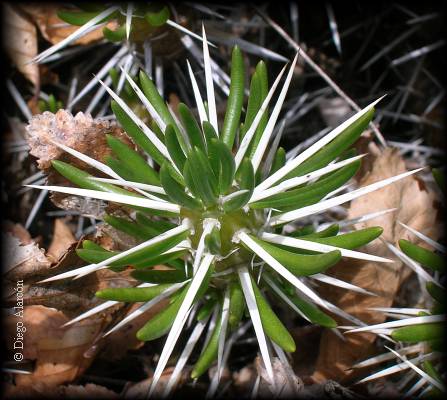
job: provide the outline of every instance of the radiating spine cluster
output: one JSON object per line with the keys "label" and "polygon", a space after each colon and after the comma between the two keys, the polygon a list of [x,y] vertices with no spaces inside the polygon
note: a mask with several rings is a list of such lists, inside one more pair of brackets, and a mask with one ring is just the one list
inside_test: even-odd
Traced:
{"label": "radiating spine cluster", "polygon": [[[244,100],[244,61],[239,48],[233,49],[230,89],[223,126],[219,128],[215,102],[211,63],[206,37],[203,31],[203,48],[207,103],[203,101],[194,75],[189,67],[199,121],[187,106],[180,104],[177,115],[168,107],[151,80],[141,71],[138,82],[125,73],[126,79],[152,118],[150,128],[110,87],[104,86],[112,98],[112,111],[139,152],[113,136],[106,139],[116,158],[110,157],[105,164],[59,143],[54,144],[108,177],[95,177],[62,161],[53,161],[53,167],[63,176],[80,188],[56,186],[34,186],[42,189],[94,198],[121,204],[132,210],[130,219],[115,215],[106,216],[104,222],[138,239],[142,243],[122,252],[111,252],[86,239],[78,253],[89,265],[49,278],[45,282],[72,277],[76,279],[103,268],[118,270],[131,266],[134,270],[131,275],[143,283],[135,288],[109,288],[96,294],[107,302],[71,321],[75,322],[122,301],[145,303],[106,334],[111,333],[163,299],[169,298],[169,305],[147,322],[137,333],[138,338],[146,341],[168,335],[150,387],[153,392],[182,331],[196,312],[197,324],[188,343],[193,346],[209,321],[208,338],[192,372],[193,379],[199,377],[218,359],[217,384],[223,369],[226,339],[241,328],[245,307],[252,321],[268,376],[274,382],[269,350],[269,340],[277,353],[296,350],[293,338],[271,308],[265,294],[269,291],[310,322],[333,328],[337,323],[319,308],[343,317],[356,324],[365,324],[320,297],[308,282],[320,281],[365,293],[363,289],[323,274],[342,257],[382,262],[391,260],[354,250],[379,237],[382,229],[375,227],[339,234],[337,224],[316,232],[308,226],[285,232],[284,226],[374,191],[419,171],[415,170],[342,194],[338,193],[359,169],[361,156],[349,149],[371,121],[377,100],[348,119],[287,163],[283,148],[273,149],[274,157],[267,157],[267,149],[275,132],[275,126],[290,84],[298,55],[292,62],[275,104],[269,115],[268,107],[284,72],[285,67],[268,90],[266,66],[260,62],[252,76],[244,123],[240,123]],[[185,363],[193,350],[186,347],[180,362]],[[168,265],[168,270],[153,269],[158,264]],[[148,164],[141,152],[151,159]]]}

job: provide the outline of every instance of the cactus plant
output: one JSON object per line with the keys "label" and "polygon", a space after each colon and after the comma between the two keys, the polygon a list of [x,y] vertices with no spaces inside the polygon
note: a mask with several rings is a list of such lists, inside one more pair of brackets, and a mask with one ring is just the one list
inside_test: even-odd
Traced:
{"label": "cactus plant", "polygon": [[[206,36],[202,33],[207,103],[203,101],[195,76],[189,69],[199,120],[185,104],[178,105],[178,116],[168,107],[150,78],[141,70],[138,83],[126,73],[127,81],[154,121],[150,127],[143,122],[126,102],[108,87],[104,86],[113,100],[111,106],[116,118],[139,151],[110,135],[107,140],[116,158],[111,158],[104,164],[60,143],[54,144],[101,172],[103,176],[95,177],[69,164],[55,160],[52,167],[78,187],[32,186],[41,189],[94,198],[117,203],[132,211],[129,220],[109,214],[103,222],[136,238],[140,244],[121,252],[111,252],[86,239],[77,253],[88,265],[48,278],[45,282],[69,278],[79,278],[104,268],[116,271],[131,267],[133,277],[142,283],[138,287],[103,289],[96,294],[104,303],[71,321],[73,323],[120,302],[143,302],[142,306],[112,329],[118,329],[162,299],[169,299],[169,305],[148,321],[137,333],[139,340],[148,341],[167,336],[150,388],[151,395],[188,320],[195,313],[196,327],[188,342],[193,347],[205,325],[209,322],[209,337],[190,376],[197,379],[217,360],[217,382],[222,372],[226,340],[247,318],[251,319],[268,377],[274,382],[269,350],[270,340],[277,352],[293,352],[296,346],[292,336],[273,310],[271,301],[286,305],[310,322],[327,327],[335,327],[336,323],[326,311],[346,317],[346,313],[322,298],[312,288],[311,281],[320,281],[354,290],[363,289],[323,274],[343,257],[380,262],[391,260],[354,250],[379,237],[383,229],[375,227],[338,234],[338,225],[315,231],[305,223],[305,218],[325,211],[411,175],[420,169],[401,174],[343,194],[338,193],[358,170],[363,155],[356,155],[351,147],[371,121],[377,100],[355,114],[295,157],[286,160],[284,148],[269,145],[296,65],[298,54],[291,63],[276,102],[269,113],[269,105],[285,71],[285,66],[269,88],[266,65],[260,60],[251,78],[249,94],[244,111],[244,60],[239,48],[235,47],[232,53],[230,90],[223,123],[219,125],[212,75],[212,68]],[[184,365],[191,351],[183,353],[178,365]],[[166,264],[168,270],[153,269],[157,264]],[[179,375],[176,367],[169,388]]]}

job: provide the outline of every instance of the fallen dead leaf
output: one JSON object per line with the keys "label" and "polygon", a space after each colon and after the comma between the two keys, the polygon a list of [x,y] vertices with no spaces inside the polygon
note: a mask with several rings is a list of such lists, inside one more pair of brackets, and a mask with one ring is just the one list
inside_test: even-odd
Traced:
{"label": "fallen dead leaf", "polygon": [[72,244],[76,242],[76,239],[73,234],[72,231],[62,218],[57,218],[54,222],[53,238],[49,247],[47,251],[47,255],[53,262],[57,262],[66,252]]}
{"label": "fallen dead leaf", "polygon": [[20,240],[21,245],[26,245],[34,242],[30,234],[26,228],[22,225],[18,223],[14,223],[10,221],[4,221],[2,225],[3,231],[6,233],[10,233],[15,237]]}
{"label": "fallen dead leaf", "polygon": [[[91,318],[67,327],[61,326],[69,320],[65,314],[55,309],[38,305],[23,308],[23,316],[20,320],[26,328],[23,345],[23,355],[25,359],[36,360],[35,368],[32,374],[28,375],[17,374],[15,378],[17,385],[33,385],[37,382],[44,382],[48,385],[57,385],[72,381],[82,374],[93,360],[95,351],[91,351],[93,343],[102,329],[103,323],[101,318]],[[17,328],[17,316],[11,315],[5,319],[7,343],[12,345]]]}
{"label": "fallen dead leaf", "polygon": [[[75,251],[81,242],[76,242],[70,248],[61,258],[57,264],[46,270],[37,273],[25,279],[23,287],[23,302],[25,306],[36,305],[42,305],[63,311],[70,319],[89,309],[99,304],[101,301],[95,297],[95,292],[106,287],[122,287],[135,285],[137,281],[130,276],[130,271],[128,270],[118,273],[113,272],[107,269],[101,270],[77,280],[63,280],[46,283],[39,283],[38,281],[57,274],[85,265],[85,262],[78,257]],[[8,296],[4,300],[6,306],[10,307],[14,306],[15,298],[14,287],[16,286],[13,280],[9,286]],[[111,317],[125,305],[121,303],[100,314],[105,318],[108,318],[108,322],[113,322]]]}
{"label": "fallen dead leaf", "polygon": [[[60,19],[57,15],[57,11],[60,10],[60,6],[57,4],[24,3],[20,5],[21,9],[29,15],[35,23],[43,37],[53,45],[58,43],[77,30],[80,27],[71,25]],[[99,40],[103,38],[101,26],[75,41],[73,44],[85,45]],[[116,27],[116,22],[111,21],[106,26],[115,31]]]}
{"label": "fallen dead leaf", "polygon": [[22,74],[38,89],[40,85],[40,81],[39,68],[37,64],[30,64],[29,61],[37,55],[38,48],[37,43],[37,35],[36,28],[28,16],[24,14],[21,10],[9,3],[3,3],[3,9],[4,13],[3,18],[3,45],[13,62]]}
{"label": "fallen dead leaf", "polygon": [[3,271],[6,279],[14,281],[15,280],[24,278],[49,269],[51,263],[45,255],[44,250],[39,248],[37,244],[33,242],[24,245],[19,239],[8,232],[2,234],[3,258]]}
{"label": "fallen dead leaf", "polygon": [[[130,350],[135,350],[143,346],[145,343],[137,339],[136,332],[154,316],[162,310],[169,304],[169,300],[167,299],[161,301],[139,316],[118,330],[106,337],[104,345],[104,349],[101,354],[101,358],[109,360],[119,360]],[[134,303],[127,311],[123,318],[124,318],[141,306],[141,303]]]}
{"label": "fallen dead leaf", "polygon": [[[381,237],[394,244],[405,235],[404,229],[395,221],[398,220],[436,239],[440,232],[439,222],[433,208],[436,197],[434,192],[430,190],[416,177],[409,177],[368,195],[352,201],[347,218],[354,218],[374,211],[397,207],[396,211],[358,225],[357,229],[372,226],[382,226],[384,231]],[[344,260],[330,270],[330,275],[366,289],[377,294],[378,296],[367,296],[329,286],[322,285],[320,290],[324,298],[337,305],[345,311],[369,324],[382,323],[385,319],[385,314],[366,310],[370,307],[390,307],[402,282],[411,274],[410,269],[397,260],[393,264],[385,263],[359,262],[351,260]],[[323,333],[320,345],[320,352],[312,378],[317,382],[332,379],[342,383],[353,378],[354,370],[348,370],[354,363],[368,357],[372,352],[376,336],[372,334],[346,334],[343,341],[332,332],[327,330]],[[360,179],[360,187],[406,171],[405,164],[396,149],[387,148],[381,154],[372,147],[373,157],[371,170]],[[376,240],[362,249],[368,253],[395,259],[380,240]]]}

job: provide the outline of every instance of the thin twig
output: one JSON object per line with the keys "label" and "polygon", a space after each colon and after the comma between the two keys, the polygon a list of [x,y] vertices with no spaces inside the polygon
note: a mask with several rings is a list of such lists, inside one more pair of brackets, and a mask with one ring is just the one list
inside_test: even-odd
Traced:
{"label": "thin twig", "polygon": [[[262,11],[257,7],[255,7],[256,11],[288,42],[295,50],[300,52],[300,55],[308,65],[318,73],[338,95],[346,101],[355,111],[359,111],[360,107],[326,74],[321,67],[312,60],[302,47],[291,38],[284,29],[280,26]],[[383,147],[387,147],[386,141],[381,133],[377,127],[372,123],[370,125],[380,143],[381,143]]]}

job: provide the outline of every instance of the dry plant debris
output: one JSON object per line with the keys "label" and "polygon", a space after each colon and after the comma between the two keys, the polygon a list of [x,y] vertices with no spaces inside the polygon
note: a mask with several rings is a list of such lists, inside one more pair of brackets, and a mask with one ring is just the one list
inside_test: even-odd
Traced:
{"label": "dry plant debris", "polygon": [[[35,23],[43,37],[52,44],[57,44],[78,29],[77,27],[68,24],[61,20],[57,15],[59,8],[56,4],[45,4],[29,3],[27,4],[20,4],[20,8],[23,12],[27,13],[34,23]],[[85,45],[102,39],[102,28],[97,28],[75,41],[74,44]],[[115,23],[109,23],[107,26],[112,30],[116,28]]]}
{"label": "dry plant debris", "polygon": [[40,81],[39,66],[36,64],[30,64],[29,61],[37,55],[38,50],[36,28],[28,16],[18,10],[9,3],[2,4],[4,15],[4,23],[2,27],[3,31],[3,37],[9,37],[5,44],[5,49],[18,69],[35,87],[39,87]]}
{"label": "dry plant debris", "polygon": [[[384,228],[382,239],[394,244],[405,235],[404,230],[396,221],[400,221],[419,231],[426,233],[431,238],[437,239],[441,232],[439,217],[433,210],[437,194],[416,178],[410,178],[366,196],[355,200],[351,203],[348,212],[348,219],[358,217],[378,209],[398,208],[395,212],[387,214],[361,224],[357,228],[378,225]],[[383,323],[386,317],[383,313],[367,310],[372,307],[391,307],[402,282],[409,276],[410,270],[397,260],[392,264],[381,264],[349,260],[343,261],[331,269],[331,275],[377,294],[377,296],[366,296],[357,293],[344,291],[331,287],[322,287],[321,291],[343,310],[368,324]],[[341,382],[348,380],[355,371],[349,369],[355,362],[367,358],[374,350],[374,342],[377,336],[369,333],[350,335],[344,335],[344,341],[330,331],[325,331],[322,336],[319,356],[313,376],[315,381],[322,382],[328,378]],[[380,154],[370,145],[372,156],[370,171],[361,177],[359,184],[364,185],[406,171],[404,160],[399,155],[396,149],[389,148]],[[389,252],[382,242],[377,241],[366,246],[366,251],[386,257],[390,256]]]}

